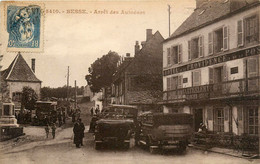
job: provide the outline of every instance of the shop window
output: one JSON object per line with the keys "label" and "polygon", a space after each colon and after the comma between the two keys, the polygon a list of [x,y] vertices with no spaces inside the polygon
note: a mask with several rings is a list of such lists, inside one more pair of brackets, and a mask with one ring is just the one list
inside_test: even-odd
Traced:
{"label": "shop window", "polygon": [[256,106],[257,107],[252,107],[248,108],[248,133],[251,134],[256,134],[257,136],[258,132],[258,125],[259,127],[258,122],[259,124],[258,117],[258,107]]}
{"label": "shop window", "polygon": [[215,129],[214,131],[220,132],[224,132],[224,109],[222,108],[216,108],[215,111],[215,122],[214,120]]}
{"label": "shop window", "polygon": [[248,44],[254,43],[258,41],[258,36],[259,38],[258,34],[259,30],[258,32],[258,17],[255,15],[246,19],[245,20],[245,43]]}

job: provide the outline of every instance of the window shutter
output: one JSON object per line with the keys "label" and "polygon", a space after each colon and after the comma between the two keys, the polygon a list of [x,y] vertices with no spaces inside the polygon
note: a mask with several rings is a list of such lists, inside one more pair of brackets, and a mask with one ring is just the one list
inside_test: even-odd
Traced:
{"label": "window shutter", "polygon": [[168,92],[171,88],[170,83],[171,83],[171,79],[169,78],[167,78],[167,90]]}
{"label": "window shutter", "polygon": [[240,47],[238,46],[243,46],[243,20],[239,20],[237,23],[237,46]]}
{"label": "window shutter", "polygon": [[209,84],[213,84],[214,82],[214,77],[213,68],[209,68]]}
{"label": "window shutter", "polygon": [[191,41],[189,39],[188,44],[188,60],[191,60]]}
{"label": "window shutter", "polygon": [[174,64],[174,47],[171,47],[171,64]]}
{"label": "window shutter", "polygon": [[167,64],[170,65],[171,63],[171,53],[170,48],[167,48]]}
{"label": "window shutter", "polygon": [[178,88],[182,88],[183,86],[183,76],[181,75],[179,76],[178,77]]}
{"label": "window shutter", "polygon": [[249,58],[247,63],[248,79],[249,77],[248,82],[248,90],[251,91],[255,91],[259,89],[258,87],[259,85],[258,79],[252,79],[252,77],[254,77],[258,76],[259,70],[258,61],[258,57],[256,58]]}
{"label": "window shutter", "polygon": [[200,77],[201,79],[200,75],[200,71],[194,71],[192,75],[193,75],[193,85],[195,86],[199,86],[200,84]]}
{"label": "window shutter", "polygon": [[213,53],[213,32],[210,32],[208,35],[208,55],[212,55]]}
{"label": "window shutter", "polygon": [[181,43],[178,47],[178,63],[181,63],[182,61],[182,47]]}
{"label": "window shutter", "polygon": [[225,26],[223,28],[223,48],[224,52],[226,49],[227,51],[229,46],[228,43],[228,34],[229,36],[228,32],[228,28],[229,27]]}
{"label": "window shutter", "polygon": [[213,120],[213,107],[211,106],[212,107],[208,107],[207,112],[207,116],[208,120]]}
{"label": "window shutter", "polygon": [[204,55],[204,38],[205,37],[201,36],[199,38],[199,57],[203,57]]}

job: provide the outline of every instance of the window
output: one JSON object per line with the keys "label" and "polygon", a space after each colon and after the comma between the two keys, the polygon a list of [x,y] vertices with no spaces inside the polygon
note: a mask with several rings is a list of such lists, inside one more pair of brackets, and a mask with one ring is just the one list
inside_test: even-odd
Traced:
{"label": "window", "polygon": [[237,23],[237,44],[238,48],[239,46],[243,46],[243,21],[241,20],[240,19]]}
{"label": "window", "polygon": [[193,72],[192,73],[192,86],[199,86],[201,83],[201,75],[200,71],[195,71]]}
{"label": "window", "polygon": [[222,108],[216,108],[215,111],[215,122],[214,120],[215,126],[215,131],[220,132],[224,132],[224,109]]}
{"label": "window", "polygon": [[176,77],[172,77],[171,80],[171,90],[176,90],[178,86],[178,76],[174,76]]}
{"label": "window", "polygon": [[230,70],[231,74],[234,74],[238,73],[238,67],[232,67]]}
{"label": "window", "polygon": [[219,29],[215,31],[214,32],[214,37],[213,35],[214,42],[213,47],[214,45],[214,52],[216,53],[221,52],[227,50],[228,50],[229,46],[228,35],[228,28],[229,27],[225,26],[224,27]]}
{"label": "window", "polygon": [[12,99],[13,101],[17,101],[20,102],[22,97],[22,92],[13,92],[12,95]]}
{"label": "window", "polygon": [[195,59],[199,57],[203,57],[204,55],[204,41],[202,36],[199,37],[191,39],[193,40],[188,41],[188,50],[189,60]]}
{"label": "window", "polygon": [[170,48],[167,48],[167,65],[170,65],[171,63],[171,59]]}
{"label": "window", "polygon": [[256,15],[253,16],[246,19],[245,20],[245,40],[246,44],[254,43],[258,41],[258,19]]}
{"label": "window", "polygon": [[248,133],[251,134],[258,134],[258,108],[257,106],[255,107],[249,107],[248,110]]}
{"label": "window", "polygon": [[10,111],[10,105],[4,105],[4,111],[3,115],[10,115],[11,114]]}
{"label": "window", "polygon": [[182,62],[182,45],[176,45],[178,46],[173,46],[172,49],[171,54],[172,64],[177,64]]}

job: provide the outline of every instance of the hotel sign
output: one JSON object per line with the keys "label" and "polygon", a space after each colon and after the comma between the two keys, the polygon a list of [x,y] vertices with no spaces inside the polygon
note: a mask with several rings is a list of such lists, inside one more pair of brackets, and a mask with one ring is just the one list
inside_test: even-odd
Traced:
{"label": "hotel sign", "polygon": [[254,47],[246,49],[228,54],[223,55],[204,60],[189,64],[184,65],[179,67],[168,69],[163,71],[163,75],[165,76],[170,75],[187,71],[200,68],[209,66],[220,63],[225,62],[242,58],[250,56],[258,55],[260,51],[260,46],[255,46],[257,47]]}

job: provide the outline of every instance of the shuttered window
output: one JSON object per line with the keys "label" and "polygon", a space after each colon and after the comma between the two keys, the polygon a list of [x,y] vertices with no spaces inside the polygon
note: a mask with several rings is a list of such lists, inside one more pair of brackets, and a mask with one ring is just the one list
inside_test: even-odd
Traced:
{"label": "shuttered window", "polygon": [[170,65],[171,63],[171,55],[170,48],[167,48],[167,65]]}
{"label": "shuttered window", "polygon": [[250,91],[254,91],[258,90],[258,80],[254,78],[252,80],[252,77],[254,77],[258,76],[259,67],[258,64],[258,58],[249,58],[247,64],[248,70],[247,68],[248,72],[248,90]]}
{"label": "shuttered window", "polygon": [[199,57],[203,57],[204,55],[204,40],[203,36],[200,36],[199,39]]}
{"label": "shuttered window", "polygon": [[208,55],[212,55],[213,53],[213,34],[211,31],[208,35]]}
{"label": "shuttered window", "polygon": [[176,90],[178,86],[178,77],[176,76],[174,77],[172,77],[171,80],[171,90]]}
{"label": "shuttered window", "polygon": [[258,25],[258,18],[255,14],[255,16],[253,16],[249,18],[245,19],[245,38],[246,44],[254,43],[258,41],[259,34]]}
{"label": "shuttered window", "polygon": [[200,71],[193,71],[192,74],[192,78],[193,86],[199,86],[201,82],[201,75]]}
{"label": "shuttered window", "polygon": [[227,51],[229,47],[228,36],[228,28],[229,27],[225,26],[223,28],[223,48],[224,52],[226,49]]}
{"label": "shuttered window", "polygon": [[238,48],[239,46],[243,46],[243,21],[241,20],[240,19],[237,23],[237,44]]}

